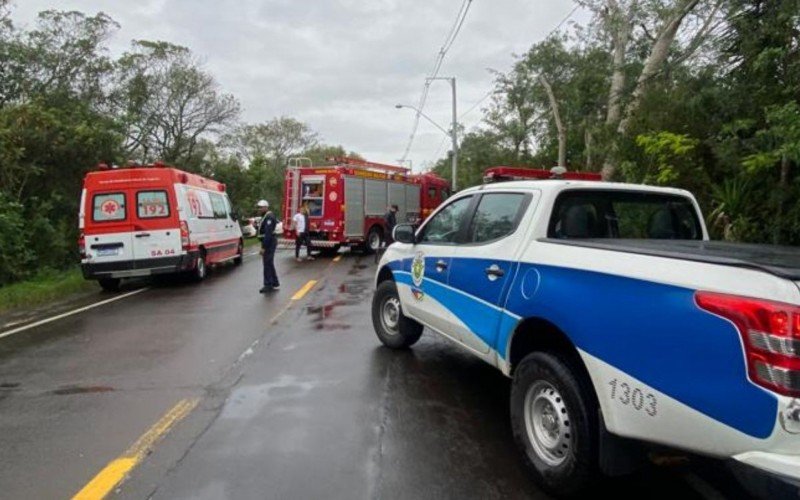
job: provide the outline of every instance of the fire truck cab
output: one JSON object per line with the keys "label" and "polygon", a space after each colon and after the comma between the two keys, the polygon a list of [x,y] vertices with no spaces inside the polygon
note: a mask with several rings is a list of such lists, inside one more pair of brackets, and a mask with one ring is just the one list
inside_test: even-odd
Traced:
{"label": "fire truck cab", "polygon": [[304,205],[309,211],[309,229],[312,247],[327,253],[335,253],[342,247],[360,248],[368,252],[376,251],[389,236],[384,217],[390,205],[398,205],[397,222],[418,222],[425,218],[450,194],[448,182],[432,173],[411,174],[409,169],[397,166],[381,164],[348,157],[336,157],[328,160],[330,164],[325,166],[314,166],[308,158],[291,158],[286,172],[282,215],[285,239],[280,243],[289,245],[296,236],[292,223],[293,216]]}

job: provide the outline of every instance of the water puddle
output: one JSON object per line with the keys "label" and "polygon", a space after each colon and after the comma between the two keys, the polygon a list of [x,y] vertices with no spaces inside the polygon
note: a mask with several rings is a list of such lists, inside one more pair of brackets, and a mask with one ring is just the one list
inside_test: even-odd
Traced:
{"label": "water puddle", "polygon": [[[337,314],[340,308],[346,307],[361,306],[365,298],[370,293],[370,281],[366,280],[345,281],[337,288],[337,297],[333,300],[321,305],[315,305],[306,307],[305,311],[311,318],[312,325],[315,330],[326,331],[346,330],[351,328],[350,324]],[[350,313],[346,311],[344,315]]]}
{"label": "water puddle", "polygon": [[52,393],[58,395],[68,395],[90,393],[97,393],[110,392],[114,391],[114,388],[106,386],[87,386],[83,387],[77,386],[71,386],[54,390]]}

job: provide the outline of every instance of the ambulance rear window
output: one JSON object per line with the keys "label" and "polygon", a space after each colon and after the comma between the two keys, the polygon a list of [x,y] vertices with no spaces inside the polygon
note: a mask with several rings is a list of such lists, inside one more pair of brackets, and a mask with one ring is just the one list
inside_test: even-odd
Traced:
{"label": "ambulance rear window", "polygon": [[168,198],[166,191],[139,191],[137,194],[137,214],[140,219],[157,218],[162,218],[169,217],[170,213]]}
{"label": "ambulance rear window", "polygon": [[126,205],[124,193],[106,193],[93,195],[93,213],[92,217],[93,221],[100,222],[118,221],[126,219]]}

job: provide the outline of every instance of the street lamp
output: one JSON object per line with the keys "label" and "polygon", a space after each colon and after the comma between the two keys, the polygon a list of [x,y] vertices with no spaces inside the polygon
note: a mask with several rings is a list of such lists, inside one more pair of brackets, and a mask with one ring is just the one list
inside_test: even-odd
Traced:
{"label": "street lamp", "polygon": [[456,182],[456,177],[458,158],[458,136],[457,110],[456,77],[432,77],[426,79],[426,83],[436,80],[445,80],[450,82],[452,94],[452,128],[451,132],[452,146],[452,190],[454,193],[457,189]]}
{"label": "street lamp", "polygon": [[[453,121],[451,130],[449,132],[437,123],[415,106],[404,104],[396,104],[395,108],[399,109],[406,108],[413,110],[430,123],[445,134],[451,136],[453,154],[452,159],[452,189],[454,193],[456,190],[456,183],[457,161],[458,155],[457,122],[455,100],[453,100]],[[454,97],[455,98],[455,78],[452,78]]]}
{"label": "street lamp", "polygon": [[395,107],[397,109],[407,108],[415,111],[426,120],[448,136],[451,133],[449,132],[416,107],[411,105],[401,104],[396,104]]}

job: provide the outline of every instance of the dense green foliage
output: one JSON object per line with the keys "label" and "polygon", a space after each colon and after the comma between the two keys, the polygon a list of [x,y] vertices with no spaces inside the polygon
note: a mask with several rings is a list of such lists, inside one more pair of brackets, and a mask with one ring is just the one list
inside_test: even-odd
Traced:
{"label": "dense green foliage", "polygon": [[18,29],[10,22],[8,0],[0,0],[0,286],[42,274],[45,269],[61,269],[77,263],[77,214],[82,177],[99,162],[116,165],[141,164],[159,160],[215,178],[227,184],[235,206],[244,216],[252,212],[256,200],[263,198],[280,207],[283,175],[287,157],[294,155],[312,156],[319,162],[327,156],[345,153],[342,148],[319,145],[317,136],[307,125],[288,117],[279,117],[262,124],[248,125],[238,123],[239,105],[234,96],[224,92],[189,49],[164,42],[133,40],[130,50],[115,60],[108,55],[107,41],[119,26],[107,15],[88,16],[79,12],[46,11],[39,14],[36,24],[29,30]]}
{"label": "dense green foliage", "polygon": [[[554,92],[566,133],[566,164],[573,170],[602,171],[614,180],[684,187],[698,195],[714,237],[743,241],[800,245],[800,88],[800,0],[616,0],[586,0],[581,2],[597,13],[591,26],[576,26],[570,35],[559,34],[535,45],[517,59],[511,71],[497,75],[492,102],[485,111],[483,125],[465,135],[461,143],[459,179],[460,187],[480,183],[480,172],[489,165],[527,165],[548,168],[557,164],[558,135],[547,95],[537,79],[545,75]],[[662,60],[658,60],[657,38],[671,35],[664,27],[691,6]],[[614,50],[620,45],[624,59],[618,73],[623,82],[619,96],[619,116],[614,116],[611,89],[615,73]],[[443,157],[434,169],[449,178],[450,160]],[[649,62],[660,62],[651,76],[643,78]],[[615,37],[629,21],[623,45]]]}

